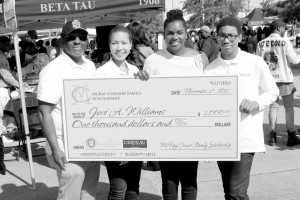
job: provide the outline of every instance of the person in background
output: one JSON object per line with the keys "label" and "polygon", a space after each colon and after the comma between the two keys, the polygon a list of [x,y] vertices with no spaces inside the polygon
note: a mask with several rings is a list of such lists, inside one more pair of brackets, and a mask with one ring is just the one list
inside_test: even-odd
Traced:
{"label": "person in background", "polygon": [[150,47],[154,50],[152,51],[156,52],[158,51],[157,36],[156,35],[152,30],[149,35],[150,43]]}
{"label": "person in background", "polygon": [[187,36],[187,39],[185,41],[185,46],[192,49],[196,49],[196,44],[195,39],[196,31],[192,30],[191,30]]}
{"label": "person in background", "polygon": [[44,48],[44,41],[42,40],[38,40],[36,43],[36,48],[37,46],[38,53],[43,53],[47,54],[47,50],[45,46]]}
{"label": "person in background", "polygon": [[51,46],[48,47],[47,52],[48,55],[50,59],[50,61],[57,57],[57,51],[55,47],[55,46],[57,39],[58,38],[53,38],[51,41]]}
{"label": "person in background", "polygon": [[36,30],[28,30],[27,33],[26,41],[29,42],[33,42],[31,43],[36,44],[36,41],[38,38]]}
{"label": "person in background", "polygon": [[258,44],[263,38],[262,37],[263,31],[261,27],[259,27],[256,29],[257,37],[257,43],[255,44]]}
{"label": "person in background", "polygon": [[58,57],[60,55],[63,50],[62,47],[63,49],[62,42],[62,38],[61,37],[59,38],[55,41],[56,57]]}
{"label": "person in background", "polygon": [[22,49],[22,51],[20,51],[20,57],[21,67],[23,68],[27,66],[28,64],[32,63],[34,55],[35,55],[39,52],[38,51],[34,43],[30,42],[22,41],[20,41],[20,46]]}
{"label": "person in background", "polygon": [[13,76],[15,76],[16,72],[17,74],[17,69],[16,58],[14,46],[15,45],[11,44],[10,51],[7,56],[8,62],[9,62],[10,70]]}
{"label": "person in background", "polygon": [[127,27],[130,31],[132,34],[133,41],[132,42],[132,56],[127,59],[130,63],[136,65],[139,69],[143,69],[143,65],[146,58],[150,55],[154,53],[153,49],[150,46],[151,42],[148,36],[145,28],[141,23],[137,22],[131,22]]}
{"label": "person in background", "polygon": [[[183,14],[181,10],[171,10],[167,13],[167,17],[164,23],[164,37],[168,48],[159,51],[149,56],[144,63],[144,70],[148,72],[150,75],[171,76],[195,76],[203,74],[203,69],[209,64],[208,59],[204,52],[200,54],[196,50],[185,46],[187,38],[187,30],[186,23],[183,17]],[[162,191],[164,200],[178,200],[178,190],[179,182],[181,185],[182,200],[196,200],[197,196],[197,177],[198,161],[159,161],[159,165],[161,170],[162,182]]]}
{"label": "person in background", "polygon": [[[115,76],[124,77],[135,77],[140,70],[135,66],[130,64],[125,60],[130,53],[134,40],[132,34],[132,30],[121,26],[117,26],[112,29],[109,35],[109,43],[110,51],[112,56],[111,59],[102,66],[97,69],[97,77],[117,77]],[[110,185],[108,200],[139,200],[139,185],[143,161],[125,161],[120,162],[116,161],[104,161],[107,169]],[[149,77],[147,73],[143,72],[141,73],[147,75],[146,80]]]}
{"label": "person in background", "polygon": [[[9,139],[4,135],[6,132],[6,127],[4,127],[3,123],[4,109],[8,102],[10,98],[10,91],[11,87],[18,88],[19,88],[19,83],[14,77],[11,73],[9,63],[5,53],[7,53],[10,51],[11,43],[10,39],[8,37],[4,36],[0,36],[0,173],[3,175],[7,174],[6,173],[6,167],[4,163],[4,153],[3,151],[4,147],[4,143],[10,143],[14,141]],[[28,84],[24,83],[25,90],[29,88]]]}
{"label": "person in background", "polygon": [[295,47],[297,50],[298,46],[299,44],[300,46],[300,33],[299,31],[296,35],[296,39],[295,44],[296,42]]}
{"label": "person in background", "polygon": [[246,38],[245,42],[247,46],[247,52],[253,54],[255,54],[255,46],[254,37],[253,30],[249,29],[248,29],[246,33]]}
{"label": "person in background", "polygon": [[1,136],[0,139],[0,174],[5,175],[6,173],[6,165],[4,163],[4,146],[3,141]]}
{"label": "person in background", "polygon": [[[294,79],[291,67],[291,64],[300,64],[300,58],[296,54],[291,43],[288,38],[283,37],[285,31],[285,23],[281,20],[274,20],[271,24],[270,28],[271,32],[270,36],[258,43],[257,50],[257,55],[261,56],[269,66],[269,69],[275,80],[280,92],[279,94],[282,98],[285,111],[286,122],[286,126],[288,134],[287,146],[294,146],[300,144],[300,142],[296,135],[296,131],[294,125],[294,93],[296,90],[294,83]],[[279,107],[279,98],[277,98],[275,102],[270,105],[269,114],[269,127],[270,125],[269,142],[268,140],[269,145],[273,146],[277,144],[276,129],[277,114]]]}
{"label": "person in background", "polygon": [[[18,89],[19,87],[19,83],[14,77],[11,71],[9,70],[11,69],[9,61],[6,54],[10,52],[12,46],[11,42],[9,38],[5,36],[0,36],[0,174],[5,175],[6,173],[6,166],[4,162],[4,144],[13,142],[14,141],[9,139],[4,135],[6,132],[6,128],[3,123],[4,109],[8,102],[10,98],[10,91],[12,87]],[[24,83],[24,87],[26,91],[27,90],[29,89],[28,83]],[[12,62],[13,60],[11,59],[16,59],[14,55],[10,57]],[[15,61],[11,63],[15,64]]]}
{"label": "person in background", "polygon": [[265,26],[263,29],[262,39],[264,39],[268,37],[269,37],[270,33],[271,35],[271,30],[270,26]]}
{"label": "person in background", "polygon": [[62,29],[62,46],[63,50],[59,56],[53,60],[45,67],[41,70],[39,77],[39,81],[37,93],[39,118],[42,126],[43,132],[47,140],[45,147],[46,156],[50,166],[56,170],[59,183],[57,200],[63,200],[86,199],[92,200],[96,199],[96,194],[97,184],[99,180],[100,168],[100,162],[84,161],[73,161],[67,162],[65,153],[64,144],[62,114],[62,94],[63,96],[61,85],[64,77],[91,77],[95,75],[96,71],[94,63],[92,61],[85,59],[84,55],[88,42],[88,33],[77,19],[72,19],[74,20],[66,22]]}
{"label": "person in background", "polygon": [[201,30],[201,40],[197,43],[197,47],[198,51],[203,51],[207,56],[209,60],[209,62],[211,62],[217,58],[219,52],[219,48],[216,42],[212,39],[211,34],[211,29],[207,26],[202,26],[200,30]]}
{"label": "person in background", "polygon": [[238,47],[243,51],[247,51],[246,52],[248,51],[246,41],[246,34],[247,30],[246,27],[243,26],[242,29],[242,34],[241,32],[242,37],[241,41],[238,43]]}
{"label": "person in background", "polygon": [[212,62],[204,69],[204,73],[208,75],[238,75],[239,79],[238,100],[239,113],[240,117],[239,135],[240,161],[217,161],[221,174],[225,196],[226,200],[240,199],[249,200],[247,192],[250,181],[250,172],[255,152],[265,152],[263,124],[264,109],[274,102],[278,96],[278,90],[265,62],[261,57],[240,50],[238,44],[242,38],[242,31],[240,23],[238,19],[233,17],[224,17],[219,22],[217,26],[218,44],[221,49],[217,59]]}
{"label": "person in background", "polygon": [[48,52],[50,45],[50,43],[48,39],[45,43],[45,48],[47,49],[47,53]]}
{"label": "person in background", "polygon": [[[9,63],[7,58],[5,54],[6,53],[10,51],[11,43],[10,39],[8,37],[4,36],[0,36],[0,135],[2,135],[2,139],[4,143],[9,143],[13,141],[8,139],[3,135],[1,134],[6,132],[5,128],[6,129],[3,125],[3,121],[4,109],[10,98],[10,90],[12,87],[18,89],[19,87],[19,82],[14,77],[11,73]],[[25,89],[29,88],[28,84],[24,82],[24,85]]]}

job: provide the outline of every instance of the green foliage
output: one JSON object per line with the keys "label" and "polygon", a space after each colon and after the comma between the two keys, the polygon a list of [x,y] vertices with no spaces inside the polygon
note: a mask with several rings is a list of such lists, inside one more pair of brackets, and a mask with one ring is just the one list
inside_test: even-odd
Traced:
{"label": "green foliage", "polygon": [[272,0],[266,0],[264,4],[262,4],[263,8],[263,12],[265,13],[265,16],[277,16],[282,19],[286,22],[294,22],[295,20],[299,21],[300,19],[300,0],[288,0],[280,1],[276,3],[272,4]]}
{"label": "green foliage", "polygon": [[163,13],[160,14],[154,17],[143,20],[142,23],[147,29],[147,32],[151,33],[149,32],[153,31],[155,33],[159,32],[163,32]]}
{"label": "green foliage", "polygon": [[214,27],[217,21],[223,17],[228,16],[237,16],[238,13],[243,9],[245,5],[243,0],[186,0],[183,6],[183,11],[192,16],[190,18],[187,22],[189,28],[198,28],[202,26],[203,25],[207,25],[211,27]]}

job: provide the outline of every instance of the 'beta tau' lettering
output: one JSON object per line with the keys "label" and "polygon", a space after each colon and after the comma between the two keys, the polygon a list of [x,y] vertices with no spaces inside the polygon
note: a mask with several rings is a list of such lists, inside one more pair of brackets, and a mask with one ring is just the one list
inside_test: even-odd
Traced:
{"label": "'beta tau' lettering", "polygon": [[271,45],[271,47],[284,46],[286,45],[286,42],[285,41],[277,40],[270,40],[268,41],[261,41],[259,44],[260,47],[263,47],[265,45],[266,47],[270,47]]}
{"label": "'beta tau' lettering", "polygon": [[72,5],[67,4],[69,3],[56,3],[40,4],[41,8],[41,12],[53,12],[57,11],[58,12],[62,11],[79,10],[83,10],[94,9],[95,7],[95,1],[91,1],[83,2],[75,1],[71,3]]}

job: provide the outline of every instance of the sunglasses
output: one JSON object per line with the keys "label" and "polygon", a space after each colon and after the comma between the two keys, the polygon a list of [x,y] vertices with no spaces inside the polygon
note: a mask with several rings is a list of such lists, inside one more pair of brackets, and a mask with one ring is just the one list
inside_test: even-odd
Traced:
{"label": "sunglasses", "polygon": [[87,35],[83,35],[73,34],[70,34],[66,35],[67,39],[71,41],[76,39],[77,37],[82,41],[86,41],[88,37]]}

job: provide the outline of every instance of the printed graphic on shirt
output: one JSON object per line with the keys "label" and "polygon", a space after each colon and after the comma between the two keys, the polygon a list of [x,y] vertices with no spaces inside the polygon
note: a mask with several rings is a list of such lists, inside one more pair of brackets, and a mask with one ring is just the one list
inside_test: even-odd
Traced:
{"label": "printed graphic on shirt", "polygon": [[272,72],[279,68],[278,59],[278,54],[277,56],[276,52],[272,51],[268,51],[264,53],[263,58],[268,65],[269,66],[269,70]]}
{"label": "printed graphic on shirt", "polygon": [[261,41],[259,44],[259,48],[260,46],[261,48],[265,46],[266,47],[282,47],[286,45],[286,42],[282,40],[269,40],[265,41]]}

